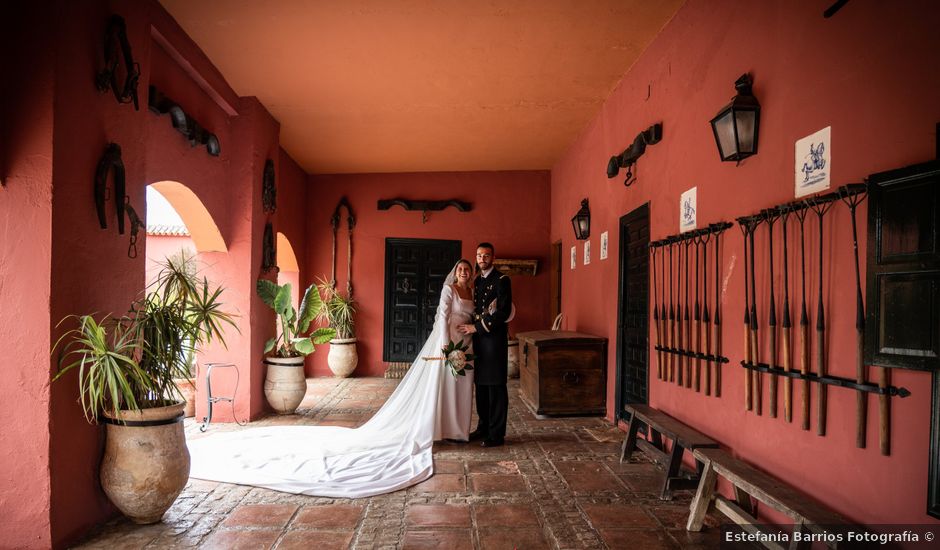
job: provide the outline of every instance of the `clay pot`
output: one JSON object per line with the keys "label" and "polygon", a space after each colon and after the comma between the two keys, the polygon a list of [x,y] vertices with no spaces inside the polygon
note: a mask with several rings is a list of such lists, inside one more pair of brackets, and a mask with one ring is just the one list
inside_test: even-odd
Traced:
{"label": "clay pot", "polygon": [[515,339],[508,340],[508,363],[507,374],[509,378],[517,378],[519,375],[519,341]]}
{"label": "clay pot", "polygon": [[267,366],[267,370],[264,387],[265,398],[277,414],[285,415],[294,413],[306,394],[307,386],[304,370],[304,356],[287,358],[267,357],[264,361]]}
{"label": "clay pot", "polygon": [[195,403],[196,395],[195,380],[191,378],[182,378],[178,379],[174,379],[174,383],[180,391],[185,401],[184,418],[195,417]]}
{"label": "clay pot", "polygon": [[357,338],[349,338],[347,339],[335,339],[330,341],[330,350],[327,358],[329,367],[336,377],[344,378],[350,376],[355,369],[358,363],[358,356],[356,346]]}
{"label": "clay pot", "polygon": [[159,424],[144,426],[108,424],[104,457],[100,469],[101,485],[109,498],[121,512],[135,523],[146,524],[158,522],[180,494],[188,481],[190,469],[190,456],[186,443],[181,419],[185,404],[181,402],[170,406],[145,409],[138,412],[130,411],[121,411],[119,420],[131,423],[142,422],[155,422]]}

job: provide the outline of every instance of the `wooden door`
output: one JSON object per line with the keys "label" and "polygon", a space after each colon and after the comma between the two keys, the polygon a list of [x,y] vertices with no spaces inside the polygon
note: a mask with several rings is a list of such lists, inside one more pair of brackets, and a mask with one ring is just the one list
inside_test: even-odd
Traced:
{"label": "wooden door", "polygon": [[383,360],[387,362],[412,362],[433,328],[434,318],[440,297],[440,291],[446,276],[460,257],[461,242],[448,240],[408,239],[386,238],[385,300]]}
{"label": "wooden door", "polygon": [[648,385],[649,309],[648,305],[649,273],[649,205],[645,204],[620,219],[619,239],[620,261],[617,349],[617,383],[616,400],[617,418],[624,417],[624,406],[628,404],[648,404]]}

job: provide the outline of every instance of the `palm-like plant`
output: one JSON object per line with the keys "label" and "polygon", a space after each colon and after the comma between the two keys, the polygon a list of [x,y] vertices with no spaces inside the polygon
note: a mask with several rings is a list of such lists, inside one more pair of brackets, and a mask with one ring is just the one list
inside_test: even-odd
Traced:
{"label": "palm-like plant", "polygon": [[274,310],[278,317],[275,336],[266,342],[264,353],[269,353],[274,350],[276,356],[284,358],[305,356],[315,351],[315,345],[326,343],[336,336],[336,330],[328,326],[317,328],[308,335],[312,322],[319,317],[324,305],[316,286],[312,285],[306,289],[298,311],[291,305],[291,284],[279,285],[269,280],[259,279],[257,283],[257,292],[263,301]]}
{"label": "palm-like plant", "polygon": [[321,279],[317,285],[324,297],[324,307],[320,314],[320,318],[336,329],[336,337],[340,339],[349,339],[355,337],[355,316],[357,309],[357,304],[351,297],[342,295],[335,287],[325,280]]}
{"label": "palm-like plant", "polygon": [[70,370],[78,367],[81,399],[86,418],[93,422],[103,414],[117,416],[119,409],[131,410],[171,404],[182,397],[172,379],[189,376],[189,360],[198,347],[215,340],[225,345],[223,331],[226,324],[238,330],[232,315],[224,311],[221,299],[222,287],[211,288],[209,280],[198,277],[192,257],[184,255],[163,261],[158,277],[141,298],[132,303],[128,314],[116,319],[106,316],[98,323],[92,315],[70,316],[63,320],[77,319],[79,327],[65,333],[56,343],[52,350],[61,349],[59,371],[53,380],[57,380]]}

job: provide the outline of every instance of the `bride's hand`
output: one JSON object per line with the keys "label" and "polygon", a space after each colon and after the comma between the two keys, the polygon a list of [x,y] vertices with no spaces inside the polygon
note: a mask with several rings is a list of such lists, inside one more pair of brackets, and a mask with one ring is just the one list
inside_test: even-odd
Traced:
{"label": "bride's hand", "polygon": [[458,326],[458,331],[464,334],[472,334],[476,332],[475,326],[471,324],[463,324]]}

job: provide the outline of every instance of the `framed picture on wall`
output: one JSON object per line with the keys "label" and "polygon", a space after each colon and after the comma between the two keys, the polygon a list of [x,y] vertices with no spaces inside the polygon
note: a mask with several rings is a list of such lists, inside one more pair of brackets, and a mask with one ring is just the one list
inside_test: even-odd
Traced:
{"label": "framed picture on wall", "polygon": [[591,260],[591,241],[589,240],[584,242],[584,254],[583,259],[584,265],[589,265]]}
{"label": "framed picture on wall", "polygon": [[600,260],[606,260],[608,257],[608,232],[606,231],[601,234],[600,241]]}
{"label": "framed picture on wall", "polygon": [[577,261],[577,255],[576,246],[572,246],[570,250],[570,269],[573,270],[575,269]]}

